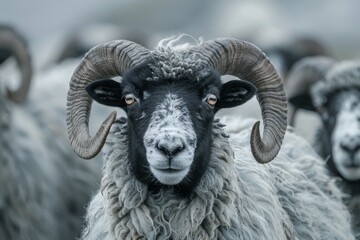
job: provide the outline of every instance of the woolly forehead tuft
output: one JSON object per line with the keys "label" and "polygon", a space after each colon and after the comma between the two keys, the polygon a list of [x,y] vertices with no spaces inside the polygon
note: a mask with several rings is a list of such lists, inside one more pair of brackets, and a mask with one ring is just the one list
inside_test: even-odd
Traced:
{"label": "woolly forehead tuft", "polygon": [[192,52],[191,49],[198,46],[202,43],[201,39],[197,40],[189,35],[178,35],[180,36],[175,36],[161,40],[158,45],[152,53],[154,63],[148,66],[152,69],[152,76],[147,78],[148,81],[157,81],[161,79],[195,79],[198,81],[209,75],[211,71],[207,62],[197,53]]}

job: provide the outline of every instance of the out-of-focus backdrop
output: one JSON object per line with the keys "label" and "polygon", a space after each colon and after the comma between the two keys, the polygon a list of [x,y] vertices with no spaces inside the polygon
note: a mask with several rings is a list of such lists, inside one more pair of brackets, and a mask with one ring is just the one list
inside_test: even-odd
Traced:
{"label": "out-of-focus backdrop", "polygon": [[[51,66],[58,64],[66,55],[63,48],[79,44],[80,40],[73,37],[80,35],[89,47],[103,41],[120,38],[134,40],[150,48],[155,46],[159,39],[178,33],[187,33],[197,38],[201,37],[206,40],[211,38],[229,36],[253,42],[262,48],[275,44],[280,44],[294,38],[310,37],[320,42],[335,59],[353,59],[360,58],[360,32],[357,27],[360,22],[360,0],[320,0],[316,1],[308,0],[297,1],[267,0],[242,0],[230,1],[200,0],[196,1],[190,0],[104,0],[100,1],[90,0],[68,0],[56,1],[34,0],[4,0],[0,8],[0,24],[9,24],[16,28],[28,40],[35,67],[36,74]],[[312,133],[311,126],[316,127],[316,116],[311,116],[299,125],[305,125],[304,135],[309,137]],[[258,108],[246,107],[238,108],[238,112],[247,112],[256,116],[260,114]],[[233,114],[234,110],[222,114]]]}
{"label": "out-of-focus backdrop", "polygon": [[[33,0],[32,1],[18,0],[12,1],[6,0],[1,4],[0,13],[0,23],[12,24],[29,39],[33,54],[37,54],[49,41],[77,31],[89,25],[103,23],[111,23],[115,24],[124,31],[141,34],[148,34],[152,41],[150,44],[154,44],[158,38],[177,33],[187,33],[197,37],[209,38],[224,36],[231,36],[262,43],[270,41],[277,41],[292,35],[303,35],[317,37],[328,46],[336,57],[341,58],[345,57],[354,58],[360,56],[359,49],[360,32],[356,26],[360,21],[360,2],[356,0],[323,0],[313,1],[309,0],[297,1],[265,0],[242,0],[230,1],[200,0],[196,1],[188,0],[177,1],[173,0],[105,0],[101,1],[89,0],[83,0],[71,1],[67,0],[57,1]],[[99,32],[95,34],[101,35],[103,33]]]}

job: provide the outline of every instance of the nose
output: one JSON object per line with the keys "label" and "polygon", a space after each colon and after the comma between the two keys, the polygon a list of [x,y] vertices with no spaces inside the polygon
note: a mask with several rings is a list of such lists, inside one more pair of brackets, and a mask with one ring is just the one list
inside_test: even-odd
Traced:
{"label": "nose", "polygon": [[167,156],[169,159],[173,158],[176,154],[180,153],[184,148],[185,147],[184,143],[182,139],[178,137],[167,137],[159,140],[156,146],[159,151],[163,154]]}
{"label": "nose", "polygon": [[360,142],[356,142],[346,143],[342,142],[340,145],[341,149],[349,154],[351,157],[352,158],[357,151],[360,150]]}

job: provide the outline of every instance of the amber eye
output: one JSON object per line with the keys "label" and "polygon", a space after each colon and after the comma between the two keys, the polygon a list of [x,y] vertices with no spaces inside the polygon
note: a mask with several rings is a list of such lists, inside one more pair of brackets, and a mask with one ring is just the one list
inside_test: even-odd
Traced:
{"label": "amber eye", "polygon": [[134,95],[132,94],[128,94],[126,95],[125,96],[125,101],[127,105],[129,105],[133,104],[136,100]]}
{"label": "amber eye", "polygon": [[215,105],[217,101],[217,99],[216,95],[212,94],[209,94],[207,98],[207,103],[212,106],[216,106]]}

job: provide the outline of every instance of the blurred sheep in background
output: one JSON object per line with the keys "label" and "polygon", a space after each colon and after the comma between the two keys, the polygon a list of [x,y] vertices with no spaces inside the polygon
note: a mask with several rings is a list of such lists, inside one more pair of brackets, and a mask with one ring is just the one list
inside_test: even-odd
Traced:
{"label": "blurred sheep in background", "polygon": [[[0,26],[0,53],[2,65],[6,65],[14,56],[21,78],[20,82],[15,90],[11,87],[7,87],[6,80],[12,80],[10,70],[9,75],[1,73],[0,116],[0,164],[0,182],[1,186],[0,197],[0,239],[74,239],[80,232],[83,220],[84,208],[99,183],[100,167],[98,163],[89,164],[79,160],[72,151],[67,140],[64,118],[64,104],[51,104],[51,96],[47,96],[29,85],[32,78],[32,62],[24,39],[12,27]],[[46,91],[55,87],[51,85],[51,78],[46,82],[42,82]]]}
{"label": "blurred sheep in background", "polygon": [[[333,175],[341,178],[340,186],[347,195],[345,201],[350,211],[353,215],[354,227],[359,240],[360,238],[360,61],[342,61],[338,62],[331,58],[325,57],[310,57],[298,62],[294,67],[289,76],[288,95],[290,103],[295,107],[294,114],[290,117],[295,118],[297,109],[304,109],[317,113],[322,122],[322,126],[318,128],[313,146],[321,156],[325,159],[328,166]],[[290,121],[300,125],[305,123],[293,120]]]}

